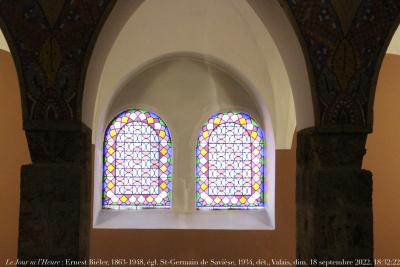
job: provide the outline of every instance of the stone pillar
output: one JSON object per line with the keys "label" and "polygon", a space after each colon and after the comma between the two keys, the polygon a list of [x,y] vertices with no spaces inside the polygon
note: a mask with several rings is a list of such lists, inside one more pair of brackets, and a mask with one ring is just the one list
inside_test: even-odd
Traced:
{"label": "stone pillar", "polygon": [[88,259],[89,249],[90,217],[90,171],[91,131],[81,123],[68,121],[32,121],[24,124],[33,164],[22,166],[21,171],[21,189],[18,256],[19,260],[35,260],[39,267],[38,259],[57,260],[63,261],[67,259],[74,260],[83,260]]}
{"label": "stone pillar", "polygon": [[[68,259],[73,260],[88,259],[89,246],[90,212],[89,208],[90,192],[90,175],[91,131],[80,122],[82,113],[82,99],[84,90],[85,76],[92,51],[98,34],[117,0],[64,1],[39,1],[35,0],[17,1],[0,1],[0,26],[6,38],[14,59],[20,83],[21,97],[24,125],[32,161],[31,165],[23,166],[21,172],[21,192],[18,253],[19,260],[30,260],[34,263],[35,259],[60,260]],[[49,262],[36,262],[35,266],[64,266],[68,264],[49,264]]]}
{"label": "stone pillar", "polygon": [[297,258],[310,263],[310,259],[325,260],[342,260],[369,259],[372,263],[373,255],[373,227],[372,204],[372,173],[361,169],[362,161],[365,151],[366,133],[325,133],[319,132],[313,127],[299,132],[297,138],[297,187],[296,191],[297,211]]}

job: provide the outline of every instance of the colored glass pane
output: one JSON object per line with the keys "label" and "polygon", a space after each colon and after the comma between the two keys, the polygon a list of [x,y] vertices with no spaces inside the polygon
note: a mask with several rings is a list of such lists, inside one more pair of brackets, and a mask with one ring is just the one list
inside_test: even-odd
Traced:
{"label": "colored glass pane", "polygon": [[256,121],[251,118],[248,114],[241,112],[226,112],[213,114],[199,132],[196,152],[196,187],[197,193],[196,204],[197,208],[230,209],[245,209],[261,207],[264,205],[263,195],[264,189],[264,134]]}
{"label": "colored glass pane", "polygon": [[103,176],[103,208],[120,209],[161,208],[167,208],[171,206],[170,194],[171,188],[172,162],[172,145],[169,131],[164,121],[156,113],[140,110],[132,109],[120,113],[110,124],[105,132],[104,149]]}

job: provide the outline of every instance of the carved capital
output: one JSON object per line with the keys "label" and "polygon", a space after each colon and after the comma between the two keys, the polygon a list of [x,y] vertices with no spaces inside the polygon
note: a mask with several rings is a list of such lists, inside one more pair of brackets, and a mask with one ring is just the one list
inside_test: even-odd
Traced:
{"label": "carved capital", "polygon": [[33,163],[53,162],[54,163],[58,162],[85,163],[89,162],[91,150],[91,130],[82,123],[67,121],[30,121],[24,123],[24,127],[31,157]]}
{"label": "carved capital", "polygon": [[362,159],[366,152],[365,145],[366,143],[367,133],[324,133],[318,132],[314,127],[300,131],[298,134],[297,157],[298,165],[305,166],[313,166],[314,169],[335,168],[341,169],[346,168],[361,169]]}

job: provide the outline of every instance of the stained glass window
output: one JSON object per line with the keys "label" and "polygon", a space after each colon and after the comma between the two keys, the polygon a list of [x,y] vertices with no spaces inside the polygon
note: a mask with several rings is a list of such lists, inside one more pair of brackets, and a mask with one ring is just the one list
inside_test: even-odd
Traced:
{"label": "stained glass window", "polygon": [[242,112],[226,112],[214,114],[209,119],[200,131],[196,151],[196,204],[197,208],[228,209],[246,209],[260,207],[264,206],[264,134],[258,123],[247,114]]}
{"label": "stained glass window", "polygon": [[131,109],[119,114],[109,125],[105,132],[104,149],[103,176],[103,208],[120,209],[163,208],[171,207],[172,144],[169,131],[164,121],[155,113],[141,110]]}

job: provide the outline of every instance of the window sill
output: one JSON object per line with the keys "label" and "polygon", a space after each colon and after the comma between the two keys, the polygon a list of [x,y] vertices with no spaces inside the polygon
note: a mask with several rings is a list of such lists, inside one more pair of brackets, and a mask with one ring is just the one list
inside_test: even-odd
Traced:
{"label": "window sill", "polygon": [[98,229],[184,229],[239,230],[274,230],[275,226],[272,221],[268,213],[267,209],[249,210],[200,210],[188,213],[177,212],[172,210],[157,209],[151,210],[147,209],[145,210],[100,210],[93,222],[93,228]]}

